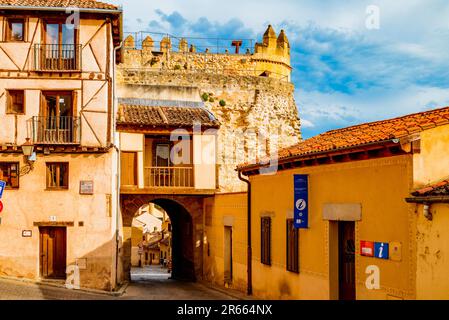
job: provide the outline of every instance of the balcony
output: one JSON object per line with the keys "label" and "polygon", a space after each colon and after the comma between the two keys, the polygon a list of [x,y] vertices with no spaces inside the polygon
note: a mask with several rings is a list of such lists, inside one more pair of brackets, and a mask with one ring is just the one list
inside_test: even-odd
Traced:
{"label": "balcony", "polygon": [[194,188],[193,167],[145,167],[145,187],[168,188]]}
{"label": "balcony", "polygon": [[73,117],[61,116],[59,117],[34,117],[30,120],[31,133],[31,137],[34,144],[55,145],[59,145],[80,144],[80,117]]}
{"label": "balcony", "polygon": [[82,46],[73,44],[36,44],[34,47],[35,56],[34,63],[34,71],[47,71],[70,72],[74,72],[81,71],[81,54]]}

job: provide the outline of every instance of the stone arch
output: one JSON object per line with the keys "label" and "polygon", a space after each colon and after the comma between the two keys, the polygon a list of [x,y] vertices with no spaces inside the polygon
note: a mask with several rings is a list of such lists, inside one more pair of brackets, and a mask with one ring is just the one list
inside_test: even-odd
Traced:
{"label": "stone arch", "polygon": [[[165,210],[169,216],[172,224],[173,262],[172,278],[183,280],[194,281],[201,277],[202,263],[202,246],[197,246],[198,241],[202,238],[202,229],[198,227],[202,225],[203,207],[203,198],[191,196],[153,195],[121,195],[121,209],[124,229],[131,228],[132,222],[141,207],[150,203],[156,204]],[[127,232],[124,232],[122,260],[123,258],[123,266],[126,278],[129,279],[130,274],[131,248],[130,236],[126,236]]]}

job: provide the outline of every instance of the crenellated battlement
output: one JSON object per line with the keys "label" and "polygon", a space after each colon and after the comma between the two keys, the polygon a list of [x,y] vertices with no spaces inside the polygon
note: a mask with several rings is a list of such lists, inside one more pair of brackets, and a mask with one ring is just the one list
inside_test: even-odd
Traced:
{"label": "crenellated battlement", "polygon": [[123,67],[129,69],[142,69],[165,70],[183,72],[217,73],[227,75],[236,75],[273,78],[290,82],[291,78],[290,47],[286,34],[282,29],[278,37],[270,24],[264,35],[261,44],[249,39],[238,40],[203,38],[181,38],[164,34],[142,32],[129,34],[124,41],[124,60]]}

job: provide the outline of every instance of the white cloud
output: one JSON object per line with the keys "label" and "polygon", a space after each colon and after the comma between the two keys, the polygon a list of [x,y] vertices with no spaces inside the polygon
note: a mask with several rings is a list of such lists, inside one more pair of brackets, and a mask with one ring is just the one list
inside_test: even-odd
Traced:
{"label": "white cloud", "polygon": [[[292,46],[292,58],[295,69],[293,76],[297,90],[296,96],[305,137],[322,131],[368,121],[375,121],[439,106],[449,105],[449,1],[445,0],[338,0],[317,1],[313,0],[229,0],[225,1],[187,0],[165,0],[153,1],[131,0],[111,0],[110,3],[124,3],[126,31],[147,30],[157,32],[186,32],[195,35],[209,36],[227,34],[231,36],[242,34],[260,37],[269,22],[279,31],[281,27],[285,28]],[[372,3],[380,7],[380,30],[369,30],[365,27],[366,7]]]}
{"label": "white cloud", "polygon": [[316,126],[303,126],[303,135],[307,138],[327,130],[345,127],[366,122],[376,121],[437,108],[449,106],[449,95],[448,90],[434,87],[416,86],[411,86],[399,92],[370,91],[352,95],[334,92],[330,93],[325,93],[317,91],[310,92],[298,90],[296,98],[298,105],[300,115]]}
{"label": "white cloud", "polygon": [[314,128],[315,126],[315,124],[314,123],[310,121],[305,118],[302,118],[301,120],[301,124],[302,128]]}

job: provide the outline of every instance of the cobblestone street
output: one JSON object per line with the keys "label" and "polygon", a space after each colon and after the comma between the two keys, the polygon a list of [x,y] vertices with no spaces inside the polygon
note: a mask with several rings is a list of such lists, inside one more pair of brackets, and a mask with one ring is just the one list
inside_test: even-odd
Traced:
{"label": "cobblestone street", "polygon": [[11,280],[0,279],[0,300],[217,300],[230,300],[235,298],[223,293],[209,288],[201,284],[176,281],[168,279],[170,275],[165,270],[157,266],[140,269],[133,269],[132,276],[132,281],[126,289],[123,295],[119,297],[115,297],[110,295],[93,293],[82,291],[67,290],[63,288]]}

